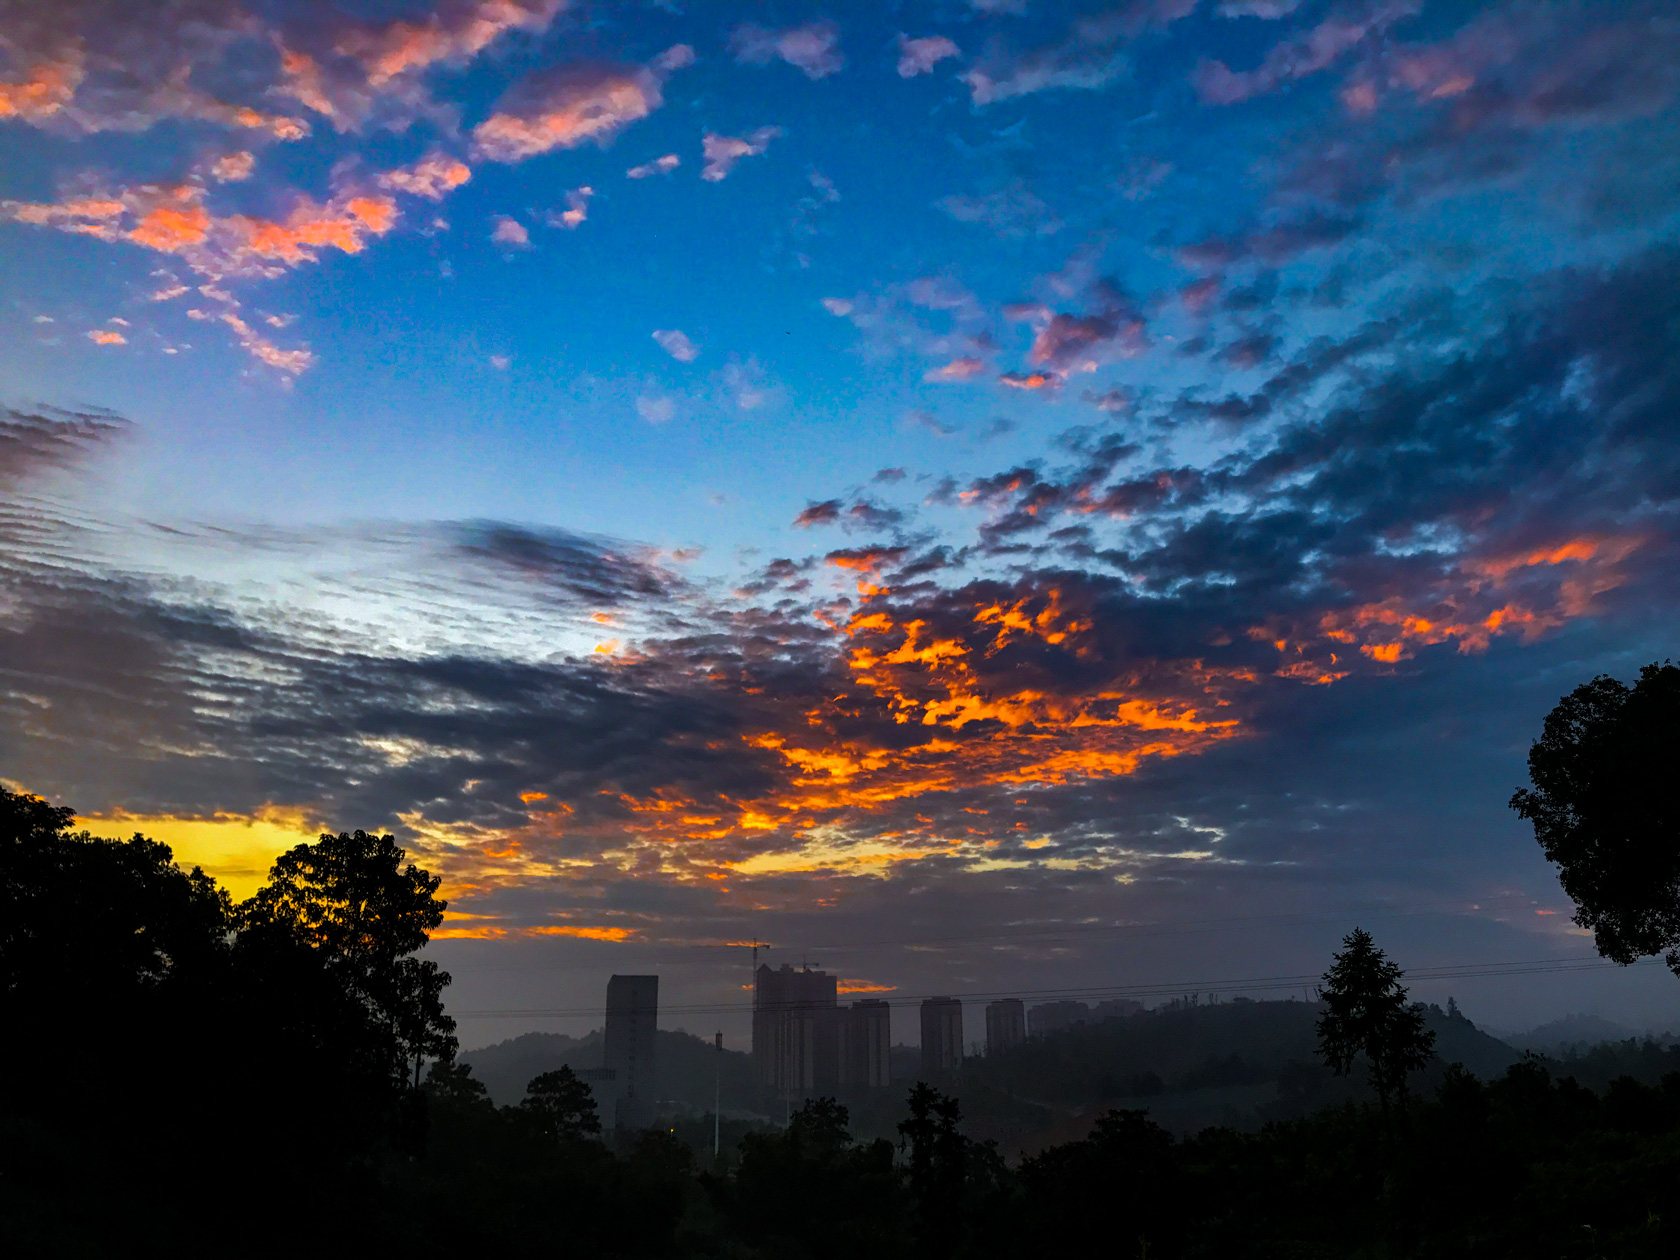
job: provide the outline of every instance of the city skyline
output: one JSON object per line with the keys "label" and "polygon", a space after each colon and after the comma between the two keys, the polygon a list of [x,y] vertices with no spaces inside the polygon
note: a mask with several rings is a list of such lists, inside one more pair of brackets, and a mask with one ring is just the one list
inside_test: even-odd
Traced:
{"label": "city skyline", "polygon": [[745,1045],[756,962],[821,965],[844,1001],[937,997],[999,996],[1279,985],[1316,974],[1350,927],[1367,926],[1429,999],[1510,1028],[1581,1010],[1660,1025],[1680,1008],[1662,968],[1557,970],[1592,947],[1510,798],[1546,711],[1581,681],[1676,655],[1680,408],[1680,28],[1669,5],[1419,0],[951,0],[856,6],[510,0],[183,0],[146,11],[96,0],[0,6],[0,781],[75,807],[97,835],[150,834],[245,896],[278,853],[325,830],[390,830],[451,903],[433,944],[466,1045],[584,1021],[605,975],[661,974],[666,1011],[694,1010]]}

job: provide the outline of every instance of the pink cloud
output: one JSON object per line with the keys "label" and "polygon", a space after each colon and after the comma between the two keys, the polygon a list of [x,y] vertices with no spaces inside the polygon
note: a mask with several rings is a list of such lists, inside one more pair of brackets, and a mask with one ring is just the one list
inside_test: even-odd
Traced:
{"label": "pink cloud", "polygon": [[490,238],[492,242],[511,248],[529,248],[529,232],[522,224],[508,216],[495,216],[494,225]]}
{"label": "pink cloud", "polygon": [[446,194],[470,180],[471,172],[465,163],[441,153],[432,153],[411,165],[382,173],[375,179],[378,186],[389,191],[399,192],[433,201],[441,201]]}
{"label": "pink cloud", "polygon": [[985,362],[979,358],[971,356],[964,356],[952,360],[927,372],[923,379],[930,382],[958,382],[970,380],[982,375],[988,370]]}
{"label": "pink cloud", "polygon": [[225,155],[213,162],[210,168],[210,175],[219,182],[239,182],[249,178],[254,171],[256,162],[253,154],[248,151],[242,151]]}
{"label": "pink cloud", "polygon": [[723,181],[742,158],[764,153],[770,142],[784,134],[780,127],[767,126],[758,128],[744,137],[730,137],[708,132],[703,135],[703,155],[705,163],[701,175],[702,179],[712,182]]}
{"label": "pink cloud", "polygon": [[900,33],[897,72],[901,78],[910,78],[931,72],[940,61],[961,55],[961,50],[952,40],[943,36],[911,38]]}
{"label": "pink cloud", "polygon": [[567,4],[567,0],[474,0],[470,3],[444,4],[420,21],[396,20],[383,27],[357,27],[342,32],[335,41],[335,51],[362,62],[371,85],[382,86],[401,76],[418,73],[438,64],[463,64],[473,59],[503,35],[516,29],[534,33],[545,29]]}
{"label": "pink cloud", "polygon": [[694,54],[686,45],[673,46],[647,67],[570,66],[536,75],[511,88],[492,115],[474,128],[475,151],[479,157],[511,164],[556,149],[572,148],[590,142],[605,146],[625,127],[653,113],[663,102],[661,89],[665,73],[691,63]]}
{"label": "pink cloud", "polygon": [[591,186],[583,186],[566,192],[567,209],[557,214],[551,212],[547,217],[548,225],[574,230],[587,220],[589,201],[595,195]]}
{"label": "pink cloud", "polygon": [[820,79],[840,71],[846,63],[839,49],[839,30],[832,21],[820,20],[796,27],[775,31],[750,23],[737,27],[731,35],[730,46],[738,63],[766,65],[778,59],[801,70],[812,80]]}
{"label": "pink cloud", "polygon": [[315,355],[307,349],[284,350],[261,335],[233,310],[225,309],[213,317],[231,329],[243,348],[254,357],[269,366],[295,377],[314,365]]}

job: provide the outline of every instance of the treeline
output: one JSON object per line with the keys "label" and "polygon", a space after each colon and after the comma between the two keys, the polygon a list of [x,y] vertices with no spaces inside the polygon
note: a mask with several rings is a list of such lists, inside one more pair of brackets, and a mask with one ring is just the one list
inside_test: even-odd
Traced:
{"label": "treeline", "polygon": [[1180,1141],[1139,1111],[1110,1111],[1088,1136],[1014,1163],[964,1130],[961,1102],[921,1083],[909,1090],[890,1138],[854,1141],[849,1112],[831,1099],[806,1103],[783,1131],[733,1134],[717,1164],[676,1133],[660,1129],[603,1143],[590,1094],[567,1068],[535,1075],[519,1105],[498,1107],[457,1053],[440,997],[449,977],[415,956],[444,913],[436,878],[410,864],[390,837],[342,834],[285,853],[258,894],[238,905],[199,872],[179,870],[166,847],[140,838],[111,842],[71,831],[71,813],[0,789],[0,958],[8,1015],[0,1125],[0,1253],[19,1256],[472,1254],[753,1260],[928,1257],[947,1260],[1086,1252],[1160,1260],[1244,1257],[1666,1257],[1680,1253],[1680,1072],[1651,1087],[1623,1076],[1596,1093],[1528,1058],[1488,1083],[1451,1068],[1426,1098],[1407,1089],[1435,1038],[1379,950],[1360,932],[1337,959],[1318,1032],[1332,1066],[1371,1068],[1385,1107],[1345,1102],[1247,1134],[1217,1127]]}

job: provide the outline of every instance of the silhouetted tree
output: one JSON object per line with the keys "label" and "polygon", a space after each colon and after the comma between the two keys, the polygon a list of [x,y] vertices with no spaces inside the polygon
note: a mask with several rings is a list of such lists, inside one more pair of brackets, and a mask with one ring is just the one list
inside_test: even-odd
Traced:
{"label": "silhouetted tree", "polygon": [[960,1117],[959,1101],[920,1081],[911,1090],[908,1100],[910,1116],[896,1126],[909,1151],[909,1185],[918,1215],[918,1234],[924,1254],[934,1256],[950,1255],[961,1240],[963,1198],[967,1171],[967,1141],[957,1128]]}
{"label": "silhouetted tree", "polygon": [[1404,973],[1377,948],[1370,934],[1356,927],[1343,941],[1343,950],[1335,954],[1320,995],[1325,1008],[1316,1025],[1321,1056],[1337,1075],[1346,1075],[1361,1055],[1367,1060],[1370,1081],[1387,1116],[1391,1097],[1405,1098],[1407,1073],[1427,1065],[1436,1036],[1426,1028],[1422,1011],[1407,1004],[1407,991],[1399,982]]}
{"label": "silhouetted tree", "polygon": [[451,1059],[455,1053],[454,1020],[443,1012],[442,992],[451,980],[435,963],[410,957],[427,943],[429,932],[441,924],[447,902],[435,896],[441,879],[403,860],[406,855],[392,837],[360,832],[322,835],[316,844],[296,846],[275,861],[268,884],[236,910],[242,936],[271,945],[280,942],[307,951],[339,990],[362,1009],[382,1037],[385,1068],[396,1082],[418,1076],[421,1059]]}
{"label": "silhouetted tree", "polygon": [[493,1107],[487,1087],[473,1077],[471,1065],[449,1059],[434,1062],[428,1070],[424,1087],[426,1093],[438,1101],[465,1108],[488,1109]]}
{"label": "silhouetted tree", "polygon": [[223,961],[231,902],[198,867],[188,874],[175,865],[169,847],[138,835],[122,842],[69,832],[74,811],[0,788],[0,982],[9,996],[24,989],[42,998],[62,996],[80,1005],[153,989],[167,981],[200,977]]}
{"label": "silhouetted tree", "polygon": [[528,1083],[526,1096],[519,1105],[522,1109],[537,1118],[543,1130],[566,1144],[599,1134],[602,1128],[590,1087],[575,1075],[568,1065],[558,1069],[540,1074]]}
{"label": "silhouetted tree", "polygon": [[1652,664],[1644,666],[1634,687],[1602,675],[1576,688],[1547,715],[1540,739],[1531,746],[1528,761],[1532,789],[1517,790],[1509,805],[1532,824],[1546,857],[1559,867],[1561,885],[1577,906],[1574,922],[1593,931],[1598,952],[1624,966],[1643,956],[1665,953],[1668,966],[1680,975],[1680,786],[1680,667]]}
{"label": "silhouetted tree", "polygon": [[757,1255],[840,1259],[862,1255],[890,1257],[901,1253],[907,1240],[909,1212],[889,1141],[852,1144],[849,1110],[831,1098],[816,1098],[796,1109],[782,1132],[748,1133],[740,1143],[741,1160],[732,1185],[717,1179],[709,1183],[712,1195]]}

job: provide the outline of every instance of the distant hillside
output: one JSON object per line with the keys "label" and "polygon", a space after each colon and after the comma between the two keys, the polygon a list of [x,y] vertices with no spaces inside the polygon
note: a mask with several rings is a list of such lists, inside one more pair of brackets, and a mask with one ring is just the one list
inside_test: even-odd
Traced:
{"label": "distant hillside", "polygon": [[1637,1031],[1596,1015],[1583,1013],[1570,1015],[1539,1026],[1524,1033],[1511,1035],[1504,1038],[1508,1043],[1521,1050],[1530,1050],[1545,1054],[1555,1054],[1608,1042],[1622,1041],[1638,1036]]}
{"label": "distant hillside", "polygon": [[[1234,1002],[1173,1007],[1069,1029],[1002,1054],[966,1061],[956,1086],[973,1134],[996,1137],[1006,1150],[1036,1147],[1048,1133],[1061,1140],[1080,1135],[1101,1111],[1114,1105],[1148,1110],[1165,1126],[1184,1133],[1217,1123],[1252,1129],[1267,1119],[1299,1114],[1333,1102],[1366,1096],[1362,1075],[1337,1080],[1318,1061],[1315,1027],[1319,1006],[1298,1001]],[[1419,1083],[1422,1088],[1450,1062],[1485,1078],[1496,1076],[1521,1057],[1519,1051],[1479,1030],[1467,1018],[1427,1006],[1425,1019],[1436,1034],[1437,1067]],[[1034,1124],[1030,1107],[1037,1107],[1043,1119]]]}
{"label": "distant hillside", "polygon": [[[1316,1062],[1317,1005],[1296,1001],[1266,1002],[1234,1001],[1225,1003],[1168,1008],[1082,1026],[965,1064],[964,1079],[1052,1105],[1078,1106],[1100,1096],[1140,1095],[1275,1081],[1286,1064]],[[1445,1062],[1458,1062],[1479,1076],[1497,1075],[1521,1056],[1517,1051],[1476,1028],[1469,1020],[1428,1006],[1426,1019],[1437,1036],[1437,1055]]]}
{"label": "distant hillside", "polygon": [[[659,1030],[656,1034],[657,1089],[660,1099],[709,1111],[713,1106],[714,1074],[720,1067],[723,1110],[753,1110],[756,1097],[749,1055],[725,1049],[721,1057],[712,1043],[682,1031]],[[494,1101],[503,1106],[519,1102],[531,1078],[564,1065],[577,1069],[602,1067],[602,1033],[597,1029],[581,1038],[549,1033],[531,1033],[486,1047],[462,1052],[460,1060],[471,1065],[475,1077],[486,1085]]]}

